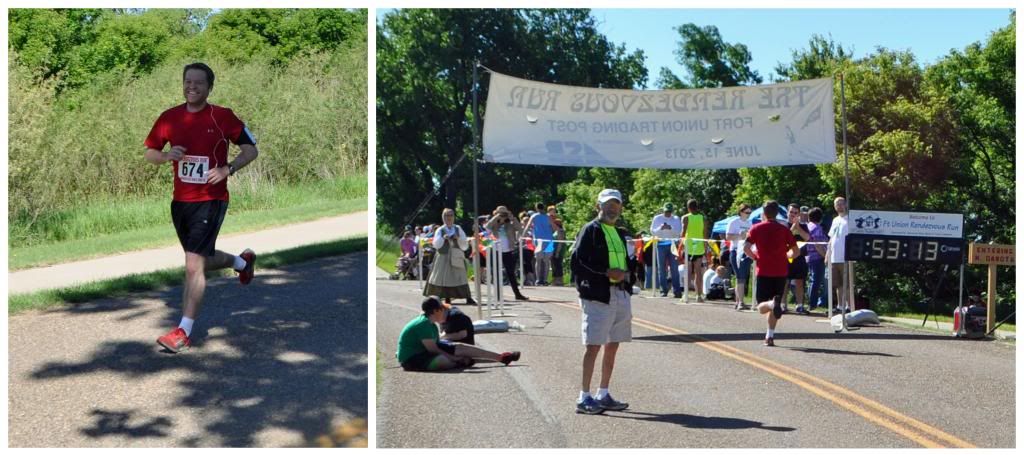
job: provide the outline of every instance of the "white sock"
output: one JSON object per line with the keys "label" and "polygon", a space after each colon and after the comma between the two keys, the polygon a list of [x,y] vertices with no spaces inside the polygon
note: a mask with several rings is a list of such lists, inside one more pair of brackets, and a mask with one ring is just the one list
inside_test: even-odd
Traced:
{"label": "white sock", "polygon": [[238,271],[242,271],[246,266],[247,262],[239,256],[234,256],[234,264],[233,266],[234,270]]}
{"label": "white sock", "polygon": [[186,332],[186,336],[190,336],[193,326],[194,320],[187,317],[183,317],[178,327],[181,328]]}
{"label": "white sock", "polygon": [[772,338],[774,335],[774,329],[768,329],[767,332],[767,336],[768,338]]}
{"label": "white sock", "polygon": [[581,391],[580,393],[578,402],[582,402],[587,398],[591,397],[591,395],[589,391]]}
{"label": "white sock", "polygon": [[604,398],[609,395],[608,389],[606,388],[599,388],[599,390],[596,398],[599,400]]}

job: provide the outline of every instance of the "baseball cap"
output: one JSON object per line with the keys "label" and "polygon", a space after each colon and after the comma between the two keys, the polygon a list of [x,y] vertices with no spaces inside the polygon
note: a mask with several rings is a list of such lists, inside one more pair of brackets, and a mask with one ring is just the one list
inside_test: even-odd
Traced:
{"label": "baseball cap", "polygon": [[667,211],[666,212],[670,211],[674,211],[674,205],[671,203],[665,203],[663,207],[663,211]]}
{"label": "baseball cap", "polygon": [[621,194],[618,190],[612,189],[605,189],[599,194],[598,201],[599,203],[603,203],[609,201],[607,200],[615,199],[622,203],[622,198]]}

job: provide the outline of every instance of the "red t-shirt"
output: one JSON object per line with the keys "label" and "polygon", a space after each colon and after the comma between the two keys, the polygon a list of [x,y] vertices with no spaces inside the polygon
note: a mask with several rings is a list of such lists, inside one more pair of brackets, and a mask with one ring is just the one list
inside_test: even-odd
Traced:
{"label": "red t-shirt", "polygon": [[227,152],[229,147],[229,141],[236,144],[245,130],[245,124],[236,117],[230,109],[209,104],[199,112],[189,112],[185,103],[167,110],[159,116],[143,144],[148,148],[163,150],[168,143],[171,147],[180,145],[186,148],[185,157],[180,161],[173,162],[174,182],[173,200],[185,202],[197,202],[229,199],[226,179],[214,185],[205,184],[206,175],[210,169],[228,164]]}
{"label": "red t-shirt", "polygon": [[791,231],[786,227],[774,221],[765,220],[754,225],[748,233],[747,242],[757,247],[756,275],[760,277],[786,277],[788,273],[788,262],[787,253],[796,242]]}

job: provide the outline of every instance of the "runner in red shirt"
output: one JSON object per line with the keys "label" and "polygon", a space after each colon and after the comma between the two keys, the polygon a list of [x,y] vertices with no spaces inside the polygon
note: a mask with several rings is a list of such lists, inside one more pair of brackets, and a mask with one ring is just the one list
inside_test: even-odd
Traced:
{"label": "runner in red shirt", "polygon": [[788,268],[788,258],[798,258],[800,253],[793,235],[787,227],[776,221],[779,210],[777,201],[771,200],[764,203],[763,208],[762,221],[751,228],[744,246],[744,253],[756,261],[756,278],[755,302],[760,302],[757,306],[759,312],[767,315],[768,328],[764,345],[774,347],[774,331],[778,320],[782,315],[782,306],[781,297],[787,284]]}
{"label": "runner in red shirt", "polygon": [[[213,71],[204,63],[192,63],[183,68],[183,84],[184,104],[169,109],[160,115],[145,141],[145,159],[154,164],[173,163],[174,187],[171,215],[180,243],[185,251],[186,273],[183,297],[183,317],[179,326],[156,341],[172,353],[187,349],[191,346],[190,336],[193,324],[198,315],[206,285],[205,271],[234,267],[243,286],[252,281],[256,256],[250,248],[236,256],[215,249],[216,240],[228,206],[227,178],[256,158],[258,154],[253,136],[231,110],[206,103],[215,79]],[[230,162],[227,156],[230,141],[239,146],[242,151]],[[162,150],[170,144],[168,152]]]}

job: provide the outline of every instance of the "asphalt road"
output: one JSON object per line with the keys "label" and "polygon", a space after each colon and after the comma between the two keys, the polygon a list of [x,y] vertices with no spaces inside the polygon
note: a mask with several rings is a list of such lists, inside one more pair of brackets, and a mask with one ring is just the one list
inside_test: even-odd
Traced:
{"label": "asphalt road", "polygon": [[52,310],[28,312],[9,318],[8,433],[10,447],[271,447],[315,445],[316,438],[357,417],[367,418],[367,328],[366,251],[269,270],[258,270],[252,285],[241,287],[235,278],[219,278],[209,281],[203,310],[194,329],[192,350],[174,355],[157,346],[155,339],[177,324],[180,318],[180,287],[113,300],[104,300]]}
{"label": "asphalt road", "polygon": [[[581,367],[580,316],[572,288],[525,288],[532,301],[506,306],[507,320],[518,322],[524,330],[477,336],[479,346],[496,351],[521,350],[523,360],[508,367],[497,364],[479,364],[469,369],[448,373],[405,373],[394,358],[398,333],[407,321],[416,316],[421,298],[415,282],[377,281],[377,347],[383,355],[384,375],[377,403],[377,447],[810,447],[873,448],[954,447],[1015,447],[1015,345],[1003,342],[958,340],[943,335],[890,326],[870,327],[833,335],[823,316],[786,315],[778,324],[775,348],[763,347],[765,320],[753,312],[736,312],[725,302],[681,305],[670,299],[633,297],[633,342],[621,346],[610,391],[617,399],[631,403],[628,411],[592,416],[574,414]],[[464,307],[475,320],[476,307]]]}

